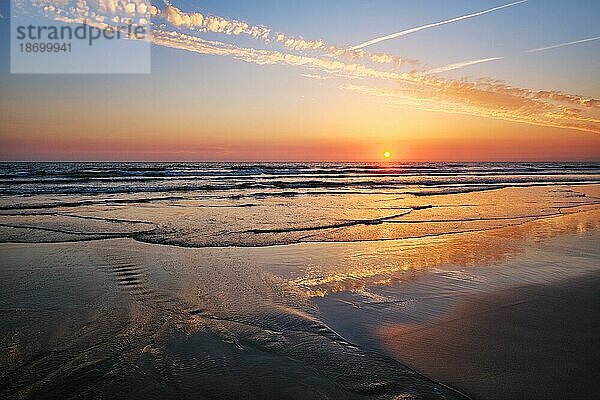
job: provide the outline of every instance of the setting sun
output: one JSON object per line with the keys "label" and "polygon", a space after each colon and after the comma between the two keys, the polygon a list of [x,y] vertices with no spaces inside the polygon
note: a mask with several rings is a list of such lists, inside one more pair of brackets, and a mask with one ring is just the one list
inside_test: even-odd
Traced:
{"label": "setting sun", "polygon": [[390,151],[385,151],[383,154],[384,158],[390,158],[392,154],[391,153]]}

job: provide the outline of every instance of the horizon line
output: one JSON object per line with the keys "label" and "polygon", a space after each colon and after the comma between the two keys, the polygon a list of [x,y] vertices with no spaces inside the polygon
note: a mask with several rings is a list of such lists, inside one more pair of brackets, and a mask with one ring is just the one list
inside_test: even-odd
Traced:
{"label": "horizon line", "polygon": [[403,163],[558,163],[562,162],[575,163],[579,162],[590,163],[600,163],[600,157],[596,159],[589,159],[585,158],[579,159],[542,159],[538,158],[526,159],[511,159],[503,158],[495,159],[473,160],[462,159],[456,160],[451,160],[447,159],[443,160],[437,159],[426,160],[422,159],[396,159],[392,160],[386,159],[377,160],[375,159],[353,160],[278,160],[237,160],[233,159],[227,160],[202,159],[192,160],[180,160],[166,159],[140,160],[132,159],[116,160],[98,159],[94,160],[60,159],[20,159],[16,160],[0,159],[0,163],[4,164],[15,163],[241,163],[279,163],[283,164],[296,163],[328,163],[332,164],[341,163],[380,163],[384,164]]}

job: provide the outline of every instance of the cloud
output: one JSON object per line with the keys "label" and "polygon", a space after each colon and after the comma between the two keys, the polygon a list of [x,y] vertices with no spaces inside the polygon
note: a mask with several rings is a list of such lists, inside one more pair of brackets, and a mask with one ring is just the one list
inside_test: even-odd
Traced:
{"label": "cloud", "polygon": [[186,13],[167,3],[164,11],[159,11],[153,16],[163,18],[172,25],[178,28],[182,27],[194,30],[236,35],[245,34],[268,42],[273,41],[281,44],[288,49],[302,52],[323,50],[329,54],[354,60],[360,58],[364,58],[376,63],[400,66],[407,64],[416,64],[416,60],[409,60],[400,57],[382,53],[370,53],[366,51],[328,45],[322,40],[311,40],[298,36],[290,36],[280,32],[273,34],[267,26],[249,26],[247,23],[215,16],[204,15],[200,13]]}
{"label": "cloud", "polygon": [[353,50],[360,49],[387,40],[403,36],[423,30],[451,23],[470,18],[482,15],[519,4],[526,2],[527,0],[518,1],[478,12],[457,17],[439,22],[428,24],[379,37],[370,40],[352,47]]}
{"label": "cloud", "polygon": [[322,80],[327,79],[327,78],[321,75],[315,74],[301,74],[301,76],[311,79]]}
{"label": "cloud", "polygon": [[399,67],[407,65],[415,65],[419,63],[418,61],[384,53],[373,53],[360,49],[352,49],[347,47],[343,47],[332,45],[327,46],[327,55],[354,61],[361,59],[367,60],[379,64],[389,64],[396,67]]}
{"label": "cloud", "polygon": [[189,29],[234,35],[246,34],[255,38],[260,38],[268,41],[270,33],[270,29],[264,26],[251,26],[244,22],[222,18],[216,16],[204,15],[200,13],[186,13],[171,5],[167,5],[163,13],[164,18],[170,23],[176,27],[184,27]]}
{"label": "cloud", "polygon": [[505,57],[492,57],[490,58],[486,58],[455,63],[440,67],[433,69],[428,72],[433,73],[438,73],[445,72],[462,68],[469,66],[492,61],[499,60],[503,59]]}
{"label": "cloud", "polygon": [[[529,89],[510,86],[502,82],[490,79],[472,81],[448,79],[415,71],[404,72],[375,63],[369,64],[360,61],[371,61],[372,54],[359,50],[348,49],[323,43],[324,49],[318,54],[294,53],[296,46],[289,48],[283,45],[283,49],[242,47],[234,44],[200,38],[194,29],[190,29],[193,19],[190,15],[172,10],[170,18],[176,22],[169,25],[163,23],[160,18],[152,21],[153,29],[150,39],[154,45],[202,54],[228,57],[245,62],[261,65],[285,65],[298,67],[307,76],[334,76],[344,79],[363,79],[365,86],[345,86],[341,88],[377,97],[391,104],[401,104],[432,111],[456,113],[514,121],[530,124],[575,129],[596,133],[600,133],[600,123],[597,115],[600,108],[600,100],[556,91],[534,91]],[[89,24],[107,25],[106,19],[93,17],[98,14],[86,13],[67,14],[54,14],[54,18],[70,22],[82,22],[85,18]],[[237,30],[230,27],[239,26],[242,32],[253,32],[252,27],[241,22],[215,17],[219,21],[215,31],[236,35]],[[209,29],[206,23],[207,19],[203,14],[201,24],[200,17],[195,18],[199,27]],[[282,33],[276,33],[272,38],[280,43],[289,39]],[[384,55],[374,55],[386,62],[391,61]],[[382,88],[383,83],[394,88]],[[457,64],[474,63],[471,61]]]}
{"label": "cloud", "polygon": [[595,37],[574,41],[563,43],[552,45],[550,46],[525,50],[524,53],[531,53],[543,51],[573,45],[592,41],[599,40],[600,36],[596,36],[598,37]]}
{"label": "cloud", "polygon": [[[421,91],[383,88],[354,85],[341,85],[340,89],[348,90],[380,98],[388,104],[399,106],[408,106],[412,109],[475,116],[529,124],[548,127],[565,128],[600,134],[600,120],[583,117],[579,110],[569,109],[563,109],[544,102],[540,102],[533,97],[521,97],[517,101],[507,92],[490,90],[490,91],[475,89],[468,84],[464,85],[456,84],[449,87],[445,90],[429,93],[425,97]],[[447,102],[457,97],[461,98],[460,102]]]}
{"label": "cloud", "polygon": [[310,49],[311,50],[323,49],[325,47],[325,43],[320,40],[306,40],[301,37],[293,37],[277,32],[274,37],[275,42],[281,43],[287,48],[301,51]]}
{"label": "cloud", "polygon": [[258,64],[273,64],[290,65],[349,78],[370,78],[405,85],[406,89],[381,91],[380,89],[364,87],[363,93],[369,94],[378,93],[379,97],[394,97],[410,104],[421,107],[426,104],[429,110],[465,114],[546,126],[569,128],[596,133],[600,133],[600,125],[595,119],[585,117],[584,111],[573,107],[598,108],[599,100],[553,91],[534,91],[494,82],[475,82],[457,81],[416,74],[381,70],[357,63],[345,63],[337,60],[298,55],[269,50],[245,48],[219,42],[206,40],[175,32],[158,32],[153,36],[156,44],[205,54],[226,55],[242,61]]}

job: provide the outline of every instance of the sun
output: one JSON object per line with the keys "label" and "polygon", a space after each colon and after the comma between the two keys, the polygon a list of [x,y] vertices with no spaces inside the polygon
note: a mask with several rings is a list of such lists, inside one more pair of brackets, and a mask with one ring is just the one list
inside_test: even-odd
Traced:
{"label": "sun", "polygon": [[384,158],[389,159],[392,155],[390,151],[385,151],[383,154]]}

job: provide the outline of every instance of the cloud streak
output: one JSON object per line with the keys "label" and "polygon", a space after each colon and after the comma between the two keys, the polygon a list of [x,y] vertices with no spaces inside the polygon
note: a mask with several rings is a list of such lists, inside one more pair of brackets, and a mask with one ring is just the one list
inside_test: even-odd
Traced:
{"label": "cloud streak", "polygon": [[[474,60],[465,61],[457,63],[450,64],[429,70],[429,73],[435,74],[454,70],[478,64],[504,59],[506,57],[491,57],[489,58],[485,58]],[[600,36],[596,36],[598,37],[593,37],[574,41],[557,44],[549,46],[531,49],[523,51],[523,53],[532,53],[564,47],[593,41],[600,40]]]}
{"label": "cloud streak", "polygon": [[[272,33],[270,28],[263,25],[251,26],[245,22],[204,14],[198,12],[188,13],[182,11],[168,2],[165,2],[166,6],[164,10],[156,9],[153,14],[153,18],[162,18],[175,27],[205,32],[211,32],[237,36],[243,34],[262,40],[266,43],[274,42],[280,44],[287,49],[300,52],[321,51],[333,56],[342,57],[353,60],[364,58],[376,63],[397,66],[408,64],[416,64],[415,60],[410,60],[388,54],[378,53],[372,53],[362,50],[355,50],[345,47],[327,45],[324,41],[305,39],[300,36],[290,36],[280,32]],[[118,1],[116,0],[99,0],[103,1]]]}
{"label": "cloud streak", "polygon": [[[379,98],[389,104],[427,111],[482,117],[547,127],[566,128],[599,134],[600,130],[599,120],[582,116],[576,111],[572,109],[564,109],[539,100],[535,93],[519,98],[513,98],[511,92],[514,88],[491,90],[483,88],[477,89],[470,84],[462,85],[456,81],[457,85],[453,85],[447,90],[432,92],[425,96],[418,90],[407,90],[355,85],[341,85],[340,89],[348,90]],[[447,102],[459,96],[464,101],[458,102]]]}
{"label": "cloud streak", "polygon": [[486,58],[455,63],[429,70],[430,73],[440,73],[458,69],[482,63],[484,63],[504,59],[504,57],[489,57],[491,58]]}
{"label": "cloud streak", "polygon": [[524,53],[533,53],[548,50],[564,47],[577,44],[594,41],[600,39],[600,36],[596,36],[598,37],[595,37],[574,41],[563,43],[553,45],[549,46],[525,50]]}
{"label": "cloud streak", "polygon": [[514,6],[525,2],[529,0],[523,0],[511,3],[470,14],[465,15],[442,21],[428,24],[379,37],[370,40],[354,46],[350,48],[356,50],[387,40],[403,36],[423,30],[443,25],[486,14],[502,9]]}
{"label": "cloud streak", "polygon": [[600,107],[600,100],[553,91],[534,91],[494,82],[473,82],[449,80],[425,75],[382,70],[357,63],[347,63],[337,60],[291,54],[272,50],[244,48],[215,41],[210,41],[175,32],[167,32],[155,31],[154,42],[159,45],[206,54],[230,56],[241,61],[262,65],[270,65],[274,64],[296,66],[341,77],[375,79],[402,85],[405,89],[381,89],[374,87],[363,86],[358,92],[387,99],[389,103],[399,105],[411,105],[417,108],[440,112],[456,113],[504,120],[542,126],[568,128],[600,134],[600,125],[597,119],[586,117],[586,110],[597,111]]}
{"label": "cloud streak", "polygon": [[[574,129],[600,134],[598,114],[600,110],[600,100],[556,91],[538,91],[510,86],[501,82],[490,80],[469,81],[448,79],[415,71],[403,72],[376,63],[368,64],[359,61],[367,61],[362,51],[350,50],[323,43],[327,51],[312,55],[304,53],[310,46],[300,45],[301,51],[296,44],[289,47],[281,45],[285,38],[268,42],[262,35],[256,37],[269,44],[268,48],[241,47],[235,44],[203,39],[187,22],[180,24],[164,24],[168,17],[158,9],[156,17],[152,19],[153,31],[150,39],[154,45],[202,54],[228,57],[245,62],[261,65],[285,65],[298,67],[307,77],[328,76],[346,80],[363,79],[364,86],[354,86],[351,90],[367,95],[374,96],[393,105],[409,106],[439,112],[448,112],[520,122],[528,124]],[[66,22],[94,22],[100,25],[110,24],[110,20],[89,12],[83,7],[84,12],[53,14],[55,18],[61,18]],[[253,32],[250,26],[238,21],[233,24],[225,18],[213,17],[224,21],[223,26],[242,26],[240,33]],[[228,35],[236,35],[237,30],[228,29],[216,31]],[[178,13],[184,19],[191,14]],[[473,64],[476,60],[456,64]],[[338,53],[332,53],[329,49],[339,49]],[[380,88],[383,84],[394,88]],[[279,51],[273,48],[279,45]]]}

